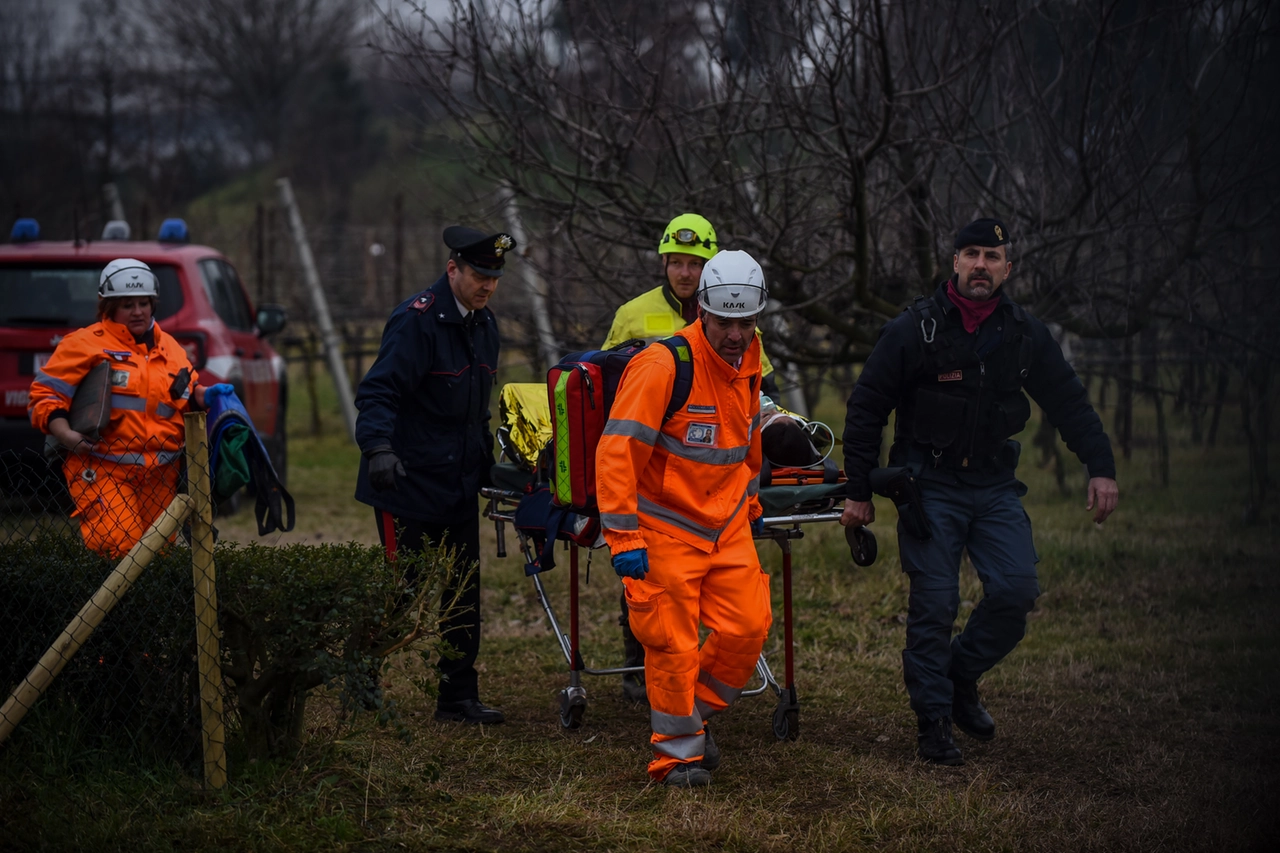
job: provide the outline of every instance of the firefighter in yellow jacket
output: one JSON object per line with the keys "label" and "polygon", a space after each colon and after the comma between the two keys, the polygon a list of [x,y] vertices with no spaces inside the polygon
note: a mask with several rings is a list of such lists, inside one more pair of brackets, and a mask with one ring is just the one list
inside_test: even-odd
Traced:
{"label": "firefighter in yellow jacket", "polygon": [[[704,724],[735,701],[751,676],[771,623],[769,580],[760,567],[751,532],[763,513],[757,496],[760,466],[760,343],[753,332],[768,295],[760,266],[745,252],[720,252],[703,267],[697,293],[700,319],[682,331],[694,369],[688,404],[663,424],[675,377],[675,359],[665,347],[653,347],[636,356],[626,369],[597,453],[597,491],[602,523],[616,573],[623,578],[632,631],[645,648],[645,676],[651,715],[653,759],[647,768],[651,778],[679,788],[707,785],[721,757]],[[711,632],[699,650],[699,621]]]}
{"label": "firefighter in yellow jacket", "polygon": [[[683,213],[671,220],[659,241],[658,252],[663,261],[664,284],[625,303],[616,312],[608,335],[601,348],[607,349],[631,339],[641,339],[650,342],[676,334],[698,318],[696,294],[704,264],[718,253],[720,247],[715,229],[705,217],[694,213]],[[624,644],[624,665],[635,668],[644,664],[644,649],[636,640],[629,627],[628,609],[624,598],[621,605],[620,623]],[[761,345],[762,390],[771,397],[780,401],[780,395],[773,377],[774,369]],[[626,675],[622,683],[624,696],[634,702],[646,701],[644,681],[633,675]]]}
{"label": "firefighter in yellow jacket", "polygon": [[[667,226],[659,243],[658,252],[662,258],[665,283],[623,304],[616,312],[607,337],[600,348],[607,349],[629,340],[640,339],[650,342],[674,335],[697,318],[696,292],[704,264],[719,251],[716,232],[711,223],[700,214],[684,213],[674,218]],[[762,347],[760,354],[765,393],[773,397],[778,393],[772,376],[774,369]]]}
{"label": "firefighter in yellow jacket", "polygon": [[[157,278],[145,263],[124,257],[110,262],[99,276],[98,322],[68,334],[36,374],[30,389],[29,417],[35,427],[55,437],[67,451],[63,469],[86,547],[114,559],[128,552],[175,497],[184,453],[184,413],[193,407],[202,409],[217,395],[233,392],[229,383],[205,387],[197,384],[197,374],[182,346],[155,323],[154,313],[158,300]],[[69,411],[78,386],[94,367],[105,361],[110,364],[110,421],[97,440],[73,430],[69,422]]]}

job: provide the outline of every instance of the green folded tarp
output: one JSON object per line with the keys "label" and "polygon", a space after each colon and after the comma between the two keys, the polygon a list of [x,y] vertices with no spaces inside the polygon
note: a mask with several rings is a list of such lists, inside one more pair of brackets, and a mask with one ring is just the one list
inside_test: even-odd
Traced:
{"label": "green folded tarp", "polygon": [[221,439],[217,469],[214,473],[213,497],[215,501],[223,501],[231,497],[234,493],[248,484],[250,480],[249,465],[245,450],[247,444],[251,438],[250,428],[243,424],[235,423],[227,426]]}

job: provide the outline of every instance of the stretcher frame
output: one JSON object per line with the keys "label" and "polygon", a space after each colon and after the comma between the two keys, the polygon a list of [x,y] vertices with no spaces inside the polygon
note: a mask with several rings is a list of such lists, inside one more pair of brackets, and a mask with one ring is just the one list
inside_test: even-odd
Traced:
{"label": "stretcher frame", "polygon": [[[742,696],[761,695],[772,688],[778,700],[772,718],[772,732],[778,740],[796,740],[799,735],[799,701],[794,672],[794,629],[792,590],[792,541],[804,538],[803,526],[808,524],[838,522],[840,498],[826,498],[822,508],[809,507],[815,511],[763,517],[764,533],[753,537],[756,541],[773,540],[782,552],[784,679],[780,685],[762,651],[754,672],[760,683],[743,689]],[[561,726],[566,729],[578,729],[581,725],[589,701],[582,677],[643,674],[644,667],[627,666],[598,668],[588,667],[582,657],[579,636],[579,545],[566,539],[569,552],[569,632],[563,630],[546,592],[541,573],[531,575],[539,602],[548,619],[569,669],[569,684],[559,692],[559,714]],[[515,509],[523,493],[486,486],[480,493],[487,501],[483,514],[495,524],[497,558],[507,557],[505,527],[509,522],[515,530],[526,562],[534,562],[535,551],[532,539],[514,526]]]}

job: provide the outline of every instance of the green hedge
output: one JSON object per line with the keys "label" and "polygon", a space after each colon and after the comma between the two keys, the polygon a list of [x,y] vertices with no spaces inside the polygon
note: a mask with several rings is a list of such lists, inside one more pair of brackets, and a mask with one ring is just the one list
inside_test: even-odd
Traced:
{"label": "green hedge", "polygon": [[[389,650],[413,651],[432,663],[449,650],[439,640],[442,586],[450,565],[449,554],[435,551],[389,564],[382,549],[357,545],[296,545],[278,548],[221,544],[215,548],[226,704],[229,712],[229,736],[251,757],[288,754],[300,744],[307,693],[323,685],[340,689],[343,709],[374,711],[380,723],[393,723],[407,736],[392,701],[383,696],[379,676]],[[88,741],[126,745],[144,754],[198,768],[200,738],[190,551],[177,544],[153,560],[139,580],[70,663],[32,713],[57,719],[60,738],[73,734]],[[0,543],[0,686],[7,691],[20,681],[111,570],[111,564],[86,550],[74,536],[42,535],[30,540]],[[417,578],[412,587],[403,582],[406,574]]]}

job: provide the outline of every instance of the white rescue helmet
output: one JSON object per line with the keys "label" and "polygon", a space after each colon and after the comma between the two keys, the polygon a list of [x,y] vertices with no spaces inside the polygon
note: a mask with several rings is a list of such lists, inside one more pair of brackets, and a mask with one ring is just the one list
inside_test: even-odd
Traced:
{"label": "white rescue helmet", "polygon": [[99,298],[142,296],[158,298],[158,282],[156,276],[145,263],[131,258],[119,258],[108,263],[101,273],[98,291]]}
{"label": "white rescue helmet", "polygon": [[761,314],[769,297],[762,268],[747,252],[738,250],[719,252],[704,265],[697,290],[698,304],[708,313],[727,318],[748,318]]}

